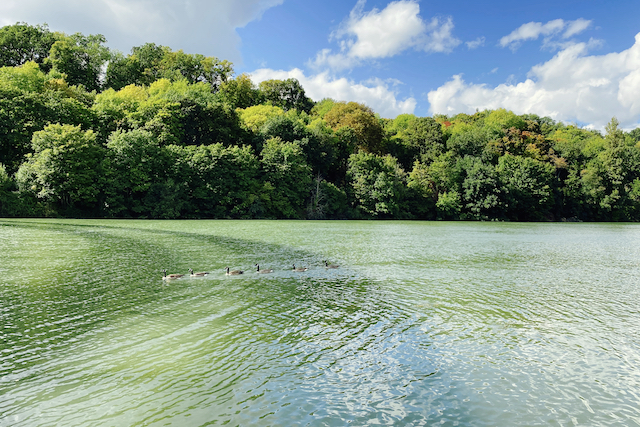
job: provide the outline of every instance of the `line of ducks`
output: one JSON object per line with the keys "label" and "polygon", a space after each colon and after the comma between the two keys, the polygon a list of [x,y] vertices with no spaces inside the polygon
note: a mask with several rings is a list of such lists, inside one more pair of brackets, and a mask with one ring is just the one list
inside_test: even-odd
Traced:
{"label": "line of ducks", "polygon": [[[172,280],[181,278],[185,276],[185,274],[167,274],[167,270],[163,268],[163,280]],[[189,268],[190,277],[203,277],[209,275],[209,272],[194,272],[194,269]],[[244,270],[232,270],[231,271],[229,267],[225,267],[225,275],[239,275],[244,274]],[[274,269],[260,269],[259,264],[255,264],[256,268],[256,273],[263,274],[269,273],[273,273]],[[323,261],[325,265],[325,268],[332,269],[340,268],[338,264],[329,264],[328,261]],[[292,272],[304,272],[309,269],[306,267],[296,267],[294,263]]]}

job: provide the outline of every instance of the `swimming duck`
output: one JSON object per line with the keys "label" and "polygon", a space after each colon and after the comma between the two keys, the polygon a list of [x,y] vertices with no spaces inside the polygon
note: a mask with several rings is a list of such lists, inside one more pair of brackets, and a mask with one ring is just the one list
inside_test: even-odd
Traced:
{"label": "swimming duck", "polygon": [[164,274],[163,276],[163,280],[171,280],[180,278],[184,276],[183,274],[167,274],[167,273],[166,269],[164,269],[162,270]]}
{"label": "swimming duck", "polygon": [[209,274],[208,272],[198,272],[194,273],[193,269],[189,268],[190,276],[193,277],[200,277],[205,276]]}
{"label": "swimming duck", "polygon": [[265,269],[261,270],[259,266],[259,264],[255,264],[255,265],[257,268],[256,272],[259,273],[271,273],[274,271],[271,269]]}
{"label": "swimming duck", "polygon": [[226,274],[227,275],[239,275],[244,273],[244,271],[242,270],[230,270],[230,268],[228,267],[225,268]]}
{"label": "swimming duck", "polygon": [[325,259],[324,264],[325,262],[325,267],[327,268],[334,269],[339,268],[339,265],[333,264],[329,264]]}
{"label": "swimming duck", "polygon": [[308,268],[306,267],[300,267],[296,268],[295,264],[293,264],[293,270],[291,271],[298,272],[303,272],[308,270]]}

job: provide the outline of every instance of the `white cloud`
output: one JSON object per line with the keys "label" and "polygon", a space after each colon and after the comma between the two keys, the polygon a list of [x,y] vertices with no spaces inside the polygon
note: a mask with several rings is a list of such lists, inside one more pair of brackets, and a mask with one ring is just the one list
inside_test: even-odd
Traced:
{"label": "white cloud", "polygon": [[484,46],[485,41],[485,37],[479,37],[475,40],[466,42],[465,44],[466,44],[469,50],[472,50],[482,46]]}
{"label": "white cloud", "polygon": [[452,35],[453,25],[451,18],[443,22],[439,18],[434,18],[427,24],[419,15],[420,8],[417,2],[413,0],[401,0],[390,3],[382,10],[374,9],[368,12],[364,12],[365,0],[359,0],[347,19],[338,30],[332,33],[330,39],[337,41],[340,47],[340,53],[334,53],[329,49],[325,49],[319,52],[312,64],[317,67],[327,66],[333,69],[347,69],[358,65],[363,61],[394,56],[410,48],[431,52],[449,52],[461,42]]}
{"label": "white cloud", "polygon": [[449,17],[446,22],[442,22],[437,18],[433,18],[427,27],[427,31],[422,40],[422,47],[419,45],[415,46],[427,52],[435,52],[446,53],[450,52],[462,42],[454,37],[453,38],[452,31],[454,27],[452,19]]}
{"label": "white cloud", "polygon": [[127,53],[134,47],[149,42],[168,46],[175,50],[182,49],[189,53],[198,53],[215,56],[237,62],[241,60],[239,49],[241,41],[235,30],[260,17],[268,8],[281,4],[284,0],[101,0],[90,1],[70,0],[25,0],[17,1],[5,0],[0,3],[0,25],[10,25],[20,21],[36,24],[47,23],[52,30],[69,33],[102,34],[107,38],[109,46]]}
{"label": "white cloud", "polygon": [[404,100],[397,100],[395,92],[389,88],[389,84],[394,85],[399,83],[394,80],[386,82],[375,79],[364,83],[356,83],[345,78],[333,78],[326,72],[320,73],[313,76],[306,76],[302,70],[296,68],[289,71],[280,70],[260,69],[250,73],[252,81],[258,83],[265,80],[274,79],[284,80],[290,78],[296,78],[303,87],[307,96],[316,101],[326,98],[331,98],[338,101],[353,101],[365,104],[370,107],[381,116],[387,118],[394,118],[399,114],[415,112],[416,100],[411,97]]}
{"label": "white cloud", "polygon": [[558,43],[554,41],[554,37],[558,37],[562,39],[567,39],[584,31],[590,26],[592,21],[580,18],[574,21],[565,21],[561,19],[552,20],[544,24],[540,22],[530,22],[522,25],[518,28],[508,35],[501,38],[499,44],[503,47],[508,47],[514,51],[518,49],[523,41],[532,40],[537,40],[540,36],[544,36],[544,47],[557,47]]}
{"label": "white cloud", "polygon": [[506,108],[518,114],[533,113],[565,122],[579,122],[601,130],[614,115],[624,128],[636,127],[640,122],[640,32],[635,38],[635,44],[630,48],[621,52],[604,55],[588,55],[589,43],[574,44],[557,53],[551,60],[531,68],[525,81],[518,83],[505,83],[492,88],[484,84],[471,84],[464,81],[461,75],[456,75],[448,82],[428,94],[431,113],[454,114],[460,112],[472,113],[476,110]]}
{"label": "white cloud", "polygon": [[580,33],[584,31],[591,26],[592,21],[583,19],[582,17],[577,20],[568,22],[566,31],[563,34],[563,38],[568,38]]}

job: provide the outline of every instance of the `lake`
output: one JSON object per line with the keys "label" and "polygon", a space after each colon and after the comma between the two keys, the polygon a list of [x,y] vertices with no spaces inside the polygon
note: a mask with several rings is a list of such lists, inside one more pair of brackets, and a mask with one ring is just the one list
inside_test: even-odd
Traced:
{"label": "lake", "polygon": [[[640,224],[353,221],[189,221],[0,219],[0,426],[317,426],[372,425],[425,426],[640,425]],[[162,280],[162,270],[187,275],[177,280]],[[243,275],[226,276],[225,267],[245,270]],[[189,277],[188,269],[210,272],[204,277]],[[256,264],[274,273],[256,274]],[[325,260],[340,267],[326,269]],[[308,271],[292,272],[293,264]]]}

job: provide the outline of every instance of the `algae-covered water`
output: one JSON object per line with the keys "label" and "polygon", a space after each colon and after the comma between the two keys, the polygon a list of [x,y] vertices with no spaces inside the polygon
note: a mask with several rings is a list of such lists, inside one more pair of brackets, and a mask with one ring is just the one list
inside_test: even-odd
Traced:
{"label": "algae-covered water", "polygon": [[[0,219],[0,426],[317,426],[374,425],[423,426],[640,425],[640,224],[543,224],[341,221],[210,221],[18,220]],[[162,281],[162,269],[187,275],[179,280]],[[226,276],[223,268],[246,270],[244,275]],[[211,273],[203,277],[189,277],[188,268]],[[274,273],[255,274],[255,264]],[[308,267],[304,272],[292,272],[292,265]],[[327,270],[324,260],[341,267]]]}

